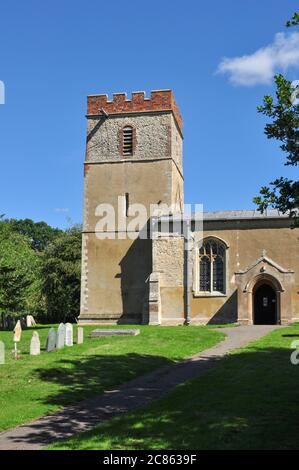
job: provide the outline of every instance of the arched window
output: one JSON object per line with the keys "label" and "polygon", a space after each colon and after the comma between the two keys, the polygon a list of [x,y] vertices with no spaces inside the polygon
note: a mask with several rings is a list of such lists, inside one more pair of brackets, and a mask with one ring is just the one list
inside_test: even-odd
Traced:
{"label": "arched window", "polygon": [[221,240],[213,239],[205,239],[203,242],[199,250],[199,291],[205,293],[225,293],[225,271],[226,265],[225,261],[226,247]]}
{"label": "arched window", "polygon": [[124,156],[132,156],[133,154],[133,130],[132,126],[125,126],[122,130],[122,152]]}

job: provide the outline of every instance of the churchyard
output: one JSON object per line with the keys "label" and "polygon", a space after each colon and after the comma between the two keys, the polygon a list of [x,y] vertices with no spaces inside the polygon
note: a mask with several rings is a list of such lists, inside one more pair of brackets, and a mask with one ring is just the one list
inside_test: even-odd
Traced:
{"label": "churchyard", "polygon": [[[298,393],[299,353],[292,348],[292,342],[299,339],[298,325],[292,325],[286,328],[279,328],[242,348],[232,352],[213,369],[198,377],[184,383],[165,396],[140,409],[102,423],[89,432],[77,435],[68,441],[51,445],[51,449],[84,450],[99,449],[127,450],[146,449],[199,449],[203,450],[254,449],[275,449],[290,450],[298,449],[298,422],[299,408]],[[291,364],[291,353],[295,356],[295,363]]]}
{"label": "churchyard", "polygon": [[[152,370],[167,365],[213,346],[225,337],[221,330],[215,332],[208,327],[193,326],[185,327],[172,327],[138,326],[139,334],[126,336],[110,336],[90,337],[90,332],[96,328],[92,326],[79,327],[69,324],[61,325],[38,325],[23,330],[18,338],[19,331],[0,331],[0,345],[5,346],[5,363],[0,365],[0,431],[8,429],[98,394],[113,387]],[[108,330],[120,328],[108,326]],[[123,326],[129,330],[133,326]]]}

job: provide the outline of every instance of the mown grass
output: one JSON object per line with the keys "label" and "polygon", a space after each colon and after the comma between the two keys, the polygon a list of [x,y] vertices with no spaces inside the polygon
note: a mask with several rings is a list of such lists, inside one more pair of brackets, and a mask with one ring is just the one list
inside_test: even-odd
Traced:
{"label": "mown grass", "polygon": [[[141,332],[139,336],[121,337],[89,338],[88,334],[93,327],[84,327],[85,339],[84,344],[48,353],[44,350],[46,339],[50,326],[41,326],[37,328],[40,336],[42,348],[41,355],[37,356],[29,356],[29,346],[33,328],[23,331],[22,338],[19,348],[21,352],[21,358],[17,361],[13,359],[11,352],[13,348],[13,333],[0,331],[0,340],[5,342],[6,350],[6,365],[0,365],[0,431],[7,429],[54,411],[64,406],[71,404],[100,393],[114,386],[118,385],[149,371],[169,364],[196,353],[212,346],[225,337],[222,333],[213,331],[205,327],[166,327],[144,326],[137,325]],[[76,339],[76,327],[73,335]]]}
{"label": "mown grass", "polygon": [[142,409],[107,421],[88,433],[80,434],[66,442],[56,444],[51,448],[58,449],[195,449],[299,449],[299,366],[291,365],[290,358],[292,341],[299,338],[299,326],[292,326],[277,330],[222,359],[216,367],[202,376],[177,387],[174,391],[157,401]]}

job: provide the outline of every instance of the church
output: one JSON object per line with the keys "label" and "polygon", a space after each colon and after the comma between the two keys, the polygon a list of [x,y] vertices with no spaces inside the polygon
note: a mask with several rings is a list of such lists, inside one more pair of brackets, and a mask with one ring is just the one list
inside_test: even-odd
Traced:
{"label": "church", "polygon": [[[87,132],[84,168],[84,217],[82,239],[82,260],[80,324],[142,324],[163,325],[240,323],[244,325],[261,324],[288,324],[299,320],[299,233],[288,216],[272,209],[261,213],[255,210],[223,211],[184,214],[183,147],[183,120],[171,90],[154,90],[149,98],[142,92],[133,92],[130,100],[125,93],[114,94],[111,101],[106,94],[89,95],[87,99]],[[136,224],[136,213],[139,209],[139,218]]]}

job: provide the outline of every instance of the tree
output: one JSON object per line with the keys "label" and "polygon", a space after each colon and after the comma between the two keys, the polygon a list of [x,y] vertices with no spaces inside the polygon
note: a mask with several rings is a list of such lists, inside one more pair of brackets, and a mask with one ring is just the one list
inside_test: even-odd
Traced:
{"label": "tree", "polygon": [[[283,75],[279,74],[274,77],[276,88],[276,96],[275,100],[270,94],[265,96],[262,105],[257,108],[259,112],[270,118],[272,122],[266,124],[265,129],[265,133],[268,139],[275,139],[281,143],[280,148],[286,155],[285,165],[292,166],[297,166],[299,162],[299,106],[297,98],[299,94],[299,87],[294,86]],[[255,197],[253,201],[258,205],[258,209],[262,212],[268,207],[273,207],[284,213],[289,213],[290,217],[293,217],[296,225],[299,225],[299,217],[298,213],[299,203],[299,181],[280,177],[269,183],[271,187],[265,186],[261,188],[260,195]],[[293,18],[287,23],[287,27],[299,24],[299,13],[294,13]]]}
{"label": "tree", "polygon": [[74,321],[79,314],[80,300],[81,251],[81,227],[77,226],[69,229],[54,240],[45,250],[43,256],[42,279],[43,284],[42,291],[45,298],[48,321]]}
{"label": "tree", "polygon": [[24,313],[29,312],[38,317],[39,321],[73,321],[79,314],[80,290],[81,240],[81,225],[75,225],[65,231],[52,228],[44,222],[36,223],[29,219],[20,220],[14,219],[4,219],[0,215],[0,313]]}
{"label": "tree", "polygon": [[291,20],[287,21],[286,23],[286,27],[289,27],[299,25],[299,13],[297,12],[295,12],[292,17]]}
{"label": "tree", "polygon": [[18,307],[23,299],[22,299],[24,291],[30,283],[30,281],[22,276],[15,267],[5,266],[0,266],[0,307],[2,311],[9,312],[13,312],[19,309]]}
{"label": "tree", "polygon": [[42,251],[46,248],[48,244],[54,240],[55,238],[63,233],[63,231],[57,228],[53,228],[43,221],[39,222],[35,222],[30,219],[8,219],[7,221],[11,226],[14,231],[22,235],[27,236],[31,245],[35,250]]}
{"label": "tree", "polygon": [[20,313],[28,311],[35,313],[41,309],[41,284],[40,275],[41,261],[40,257],[31,247],[27,238],[14,232],[10,226],[6,221],[0,221],[0,309],[6,313]]}

